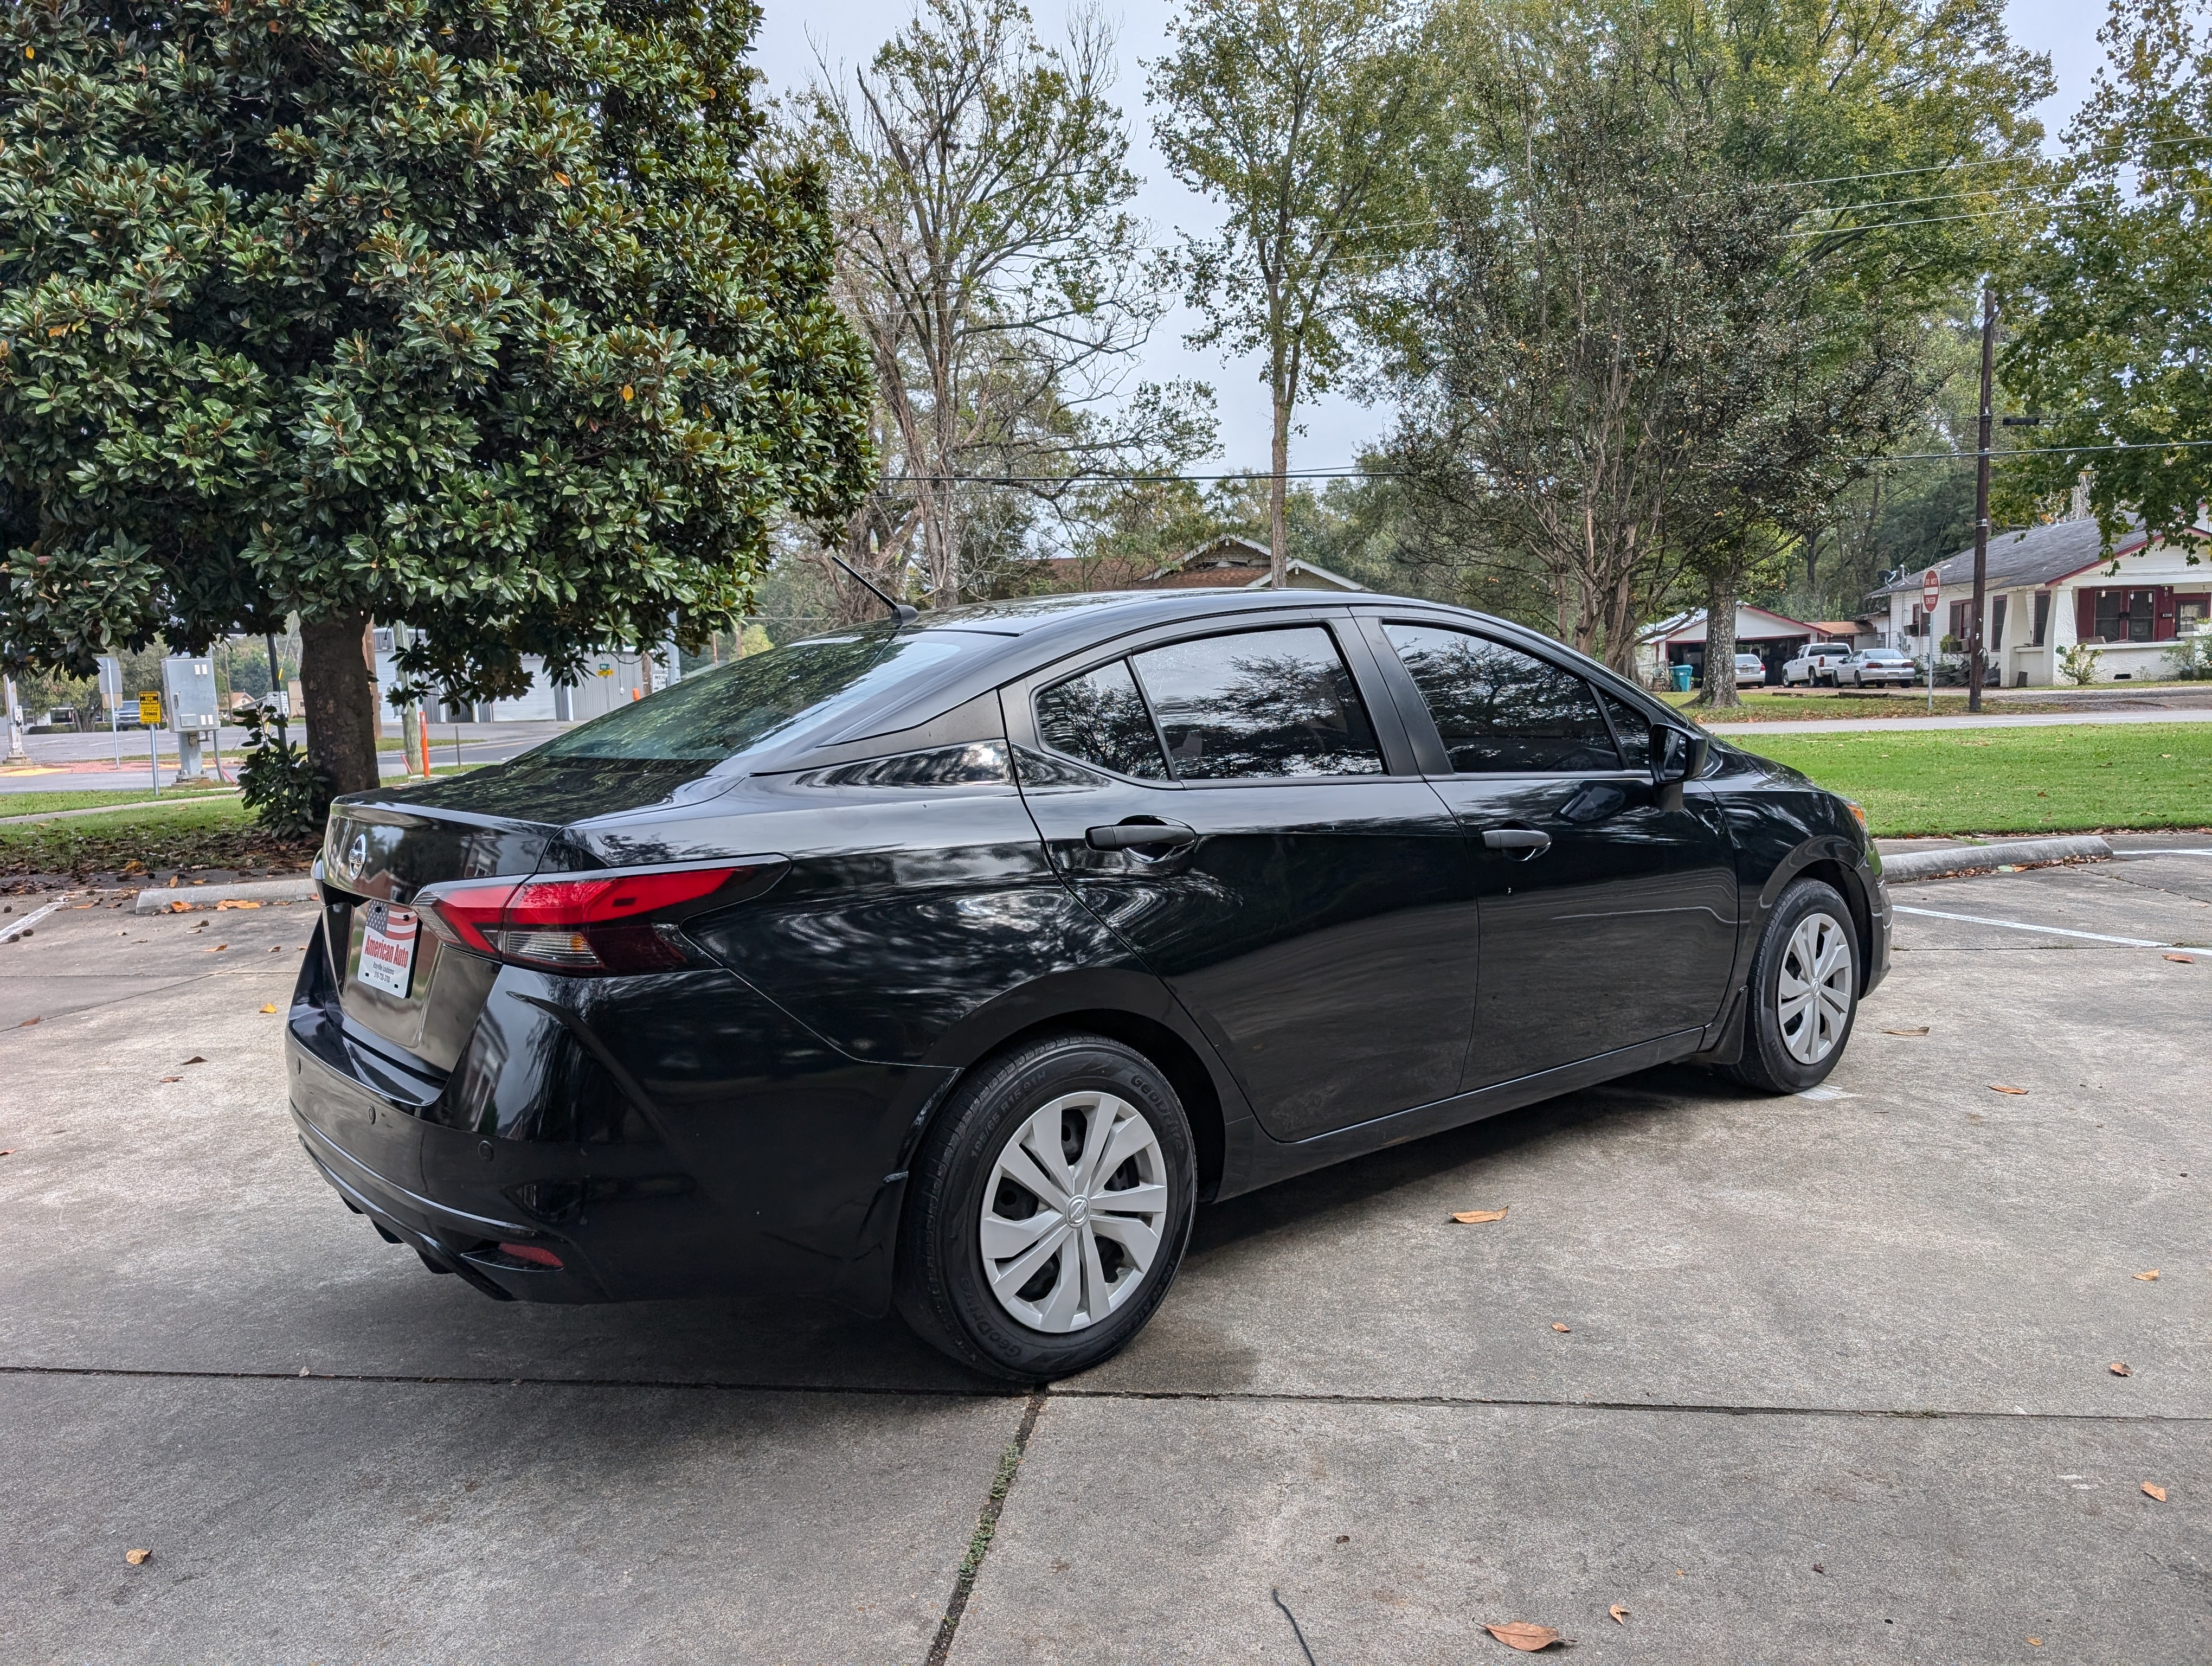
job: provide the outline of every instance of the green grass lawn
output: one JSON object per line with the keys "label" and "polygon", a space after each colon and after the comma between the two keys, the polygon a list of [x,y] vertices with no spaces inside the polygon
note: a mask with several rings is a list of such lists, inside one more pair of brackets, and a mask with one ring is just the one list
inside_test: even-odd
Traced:
{"label": "green grass lawn", "polygon": [[1881,836],[2075,831],[2212,826],[2212,723],[2088,725],[2006,729],[1773,736],[1730,734],[1730,743],[1787,764],[1864,806],[1873,832]]}
{"label": "green grass lawn", "polygon": [[132,878],[151,871],[198,866],[238,868],[272,866],[289,871],[305,867],[315,854],[313,842],[294,843],[275,839],[255,824],[243,805],[233,796],[204,796],[152,807],[46,822],[0,825],[0,877],[52,874]]}
{"label": "green grass lawn", "polygon": [[[153,799],[149,786],[143,783],[130,790],[43,791],[0,794],[0,818],[97,807],[104,804],[132,804]],[[218,787],[171,787],[165,785],[160,793],[164,803],[173,797],[181,800],[228,793],[234,789]]]}

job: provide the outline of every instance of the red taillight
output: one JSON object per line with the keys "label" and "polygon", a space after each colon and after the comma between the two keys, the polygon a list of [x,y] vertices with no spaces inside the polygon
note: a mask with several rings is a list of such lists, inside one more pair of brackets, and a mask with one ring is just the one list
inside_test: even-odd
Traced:
{"label": "red taillight", "polygon": [[515,881],[501,879],[434,889],[422,898],[450,939],[507,961],[569,972],[638,973],[674,969],[690,963],[672,924],[652,918],[661,911],[705,899],[753,869],[738,866]]}
{"label": "red taillight", "polygon": [[558,1256],[550,1251],[533,1245],[501,1242],[498,1247],[501,1252],[508,1257],[550,1270],[563,1270],[564,1264]]}

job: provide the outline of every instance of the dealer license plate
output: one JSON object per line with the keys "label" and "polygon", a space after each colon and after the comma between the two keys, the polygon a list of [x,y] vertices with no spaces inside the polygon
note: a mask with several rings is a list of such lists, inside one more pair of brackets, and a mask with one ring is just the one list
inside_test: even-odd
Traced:
{"label": "dealer license plate", "polygon": [[364,909],[364,932],[356,974],[358,981],[404,1000],[409,995],[418,944],[419,915],[414,910],[392,907],[382,903],[368,903]]}

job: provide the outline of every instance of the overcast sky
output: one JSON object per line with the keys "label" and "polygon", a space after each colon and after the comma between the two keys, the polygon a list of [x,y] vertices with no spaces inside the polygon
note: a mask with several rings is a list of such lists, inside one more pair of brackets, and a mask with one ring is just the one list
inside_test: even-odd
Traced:
{"label": "overcast sky", "polygon": [[[834,0],[826,7],[763,0],[765,14],[756,61],[777,92],[803,85],[815,75],[816,50],[848,67],[863,61],[914,12],[911,0]],[[1133,165],[1146,181],[1137,202],[1159,242],[1169,242],[1176,228],[1202,229],[1218,223],[1218,210],[1170,178],[1152,145],[1144,101],[1145,64],[1163,53],[1164,23],[1177,8],[1169,0],[1105,0],[1104,10],[1117,21],[1122,70],[1118,92],[1133,127]],[[1257,360],[1226,362],[1218,353],[1192,351],[1181,340],[1194,321],[1180,307],[1164,318],[1145,352],[1141,375],[1154,380],[1194,378],[1214,386],[1222,444],[1219,456],[1207,470],[1265,469],[1267,459],[1268,414]],[[2017,43],[2051,55],[2058,94],[2038,112],[2053,143],[2086,93],[2101,55],[2094,35],[2105,12],[2098,0],[2009,0],[2007,21]],[[1346,466],[1387,426],[1388,412],[1333,398],[1304,410],[1304,434],[1293,439],[1293,467],[1325,468]],[[1032,13],[1047,40],[1065,33],[1066,0],[1030,0]]]}

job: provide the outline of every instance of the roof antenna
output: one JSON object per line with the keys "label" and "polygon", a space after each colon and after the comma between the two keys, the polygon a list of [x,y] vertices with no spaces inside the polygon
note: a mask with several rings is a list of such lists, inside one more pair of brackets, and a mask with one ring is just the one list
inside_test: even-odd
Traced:
{"label": "roof antenna", "polygon": [[836,565],[891,609],[902,627],[918,618],[918,610],[909,605],[898,601],[842,558],[833,552],[826,552]]}

